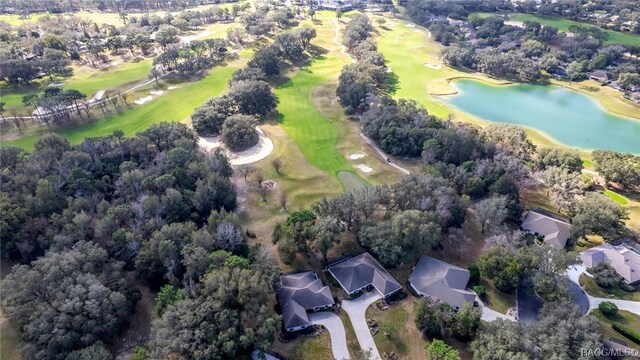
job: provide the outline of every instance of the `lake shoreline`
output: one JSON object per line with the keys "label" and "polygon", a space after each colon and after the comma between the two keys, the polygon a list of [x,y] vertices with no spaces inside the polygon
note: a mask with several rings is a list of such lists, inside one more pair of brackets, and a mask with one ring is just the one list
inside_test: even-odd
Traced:
{"label": "lake shoreline", "polygon": [[[442,92],[438,95],[432,94],[433,98],[444,104],[456,113],[460,113],[487,124],[496,122],[511,123],[538,134],[547,142],[582,153],[589,153],[597,148],[636,154],[640,153],[640,149],[636,146],[635,135],[638,131],[639,118],[632,116],[623,116],[611,111],[594,97],[577,90],[556,84],[543,85],[520,83],[498,83],[472,77],[462,77],[450,78],[448,84],[454,91]],[[508,106],[490,107],[485,104],[501,103]],[[512,86],[512,90],[508,90],[504,85]],[[589,122],[585,128],[585,119]],[[536,104],[547,104],[541,107]]]}

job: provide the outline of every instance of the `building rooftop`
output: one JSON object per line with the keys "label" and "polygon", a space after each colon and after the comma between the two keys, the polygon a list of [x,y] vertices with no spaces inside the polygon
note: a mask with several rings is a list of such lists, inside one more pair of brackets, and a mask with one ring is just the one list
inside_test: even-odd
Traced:
{"label": "building rooftop", "polygon": [[282,311],[283,321],[286,329],[291,329],[296,327],[309,325],[309,320],[307,314],[307,310],[312,310],[316,308],[328,307],[335,304],[333,297],[328,286],[323,286],[322,282],[317,276],[315,272],[303,272],[298,274],[285,275],[281,277],[281,285],[277,292],[277,297]]}
{"label": "building rooftop", "polygon": [[328,268],[329,272],[334,276],[346,292],[351,294],[370,285],[374,287],[384,298],[401,289],[401,285],[368,253],[364,253],[360,255],[346,260],[333,265]]}
{"label": "building rooftop", "polygon": [[465,303],[474,301],[476,297],[475,293],[466,289],[470,274],[468,270],[428,256],[422,256],[414,268],[409,278],[410,284],[419,294],[429,296],[449,304],[457,309],[461,308]]}
{"label": "building rooftop", "polygon": [[551,217],[535,211],[529,211],[526,215],[521,227],[528,232],[544,236],[544,242],[549,245],[560,248],[564,248],[568,239],[571,226],[569,223]]}

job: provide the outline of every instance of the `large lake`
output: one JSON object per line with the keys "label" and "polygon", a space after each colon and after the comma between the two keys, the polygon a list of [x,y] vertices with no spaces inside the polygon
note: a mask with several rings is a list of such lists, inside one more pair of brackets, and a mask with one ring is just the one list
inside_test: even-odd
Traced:
{"label": "large lake", "polygon": [[[455,95],[440,97],[443,101],[458,109],[491,122],[502,122],[520,125],[538,130],[567,146],[589,150],[603,149],[640,154],[640,121],[615,115],[605,111],[595,99],[583,94],[557,86],[520,85],[494,86],[479,81],[469,80],[459,80],[451,83],[460,93]],[[640,110],[637,115],[640,119]]]}

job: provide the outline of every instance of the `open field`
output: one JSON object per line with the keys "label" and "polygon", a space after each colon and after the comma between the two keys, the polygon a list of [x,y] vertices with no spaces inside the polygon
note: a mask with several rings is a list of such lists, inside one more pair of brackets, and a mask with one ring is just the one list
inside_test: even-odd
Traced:
{"label": "open field", "polygon": [[[86,66],[74,67],[74,75],[68,78],[61,78],[59,81],[65,83],[63,89],[76,89],[87,95],[88,100],[99,90],[123,90],[127,88],[126,85],[137,82],[141,80],[146,80],[152,65],[152,59],[146,59],[136,63],[131,62],[110,66],[104,70],[91,68]],[[17,108],[23,111],[22,97],[26,95],[36,93],[44,90],[44,87],[31,87],[25,91],[2,90],[2,98],[8,108]]]}
{"label": "open field", "polygon": [[[626,45],[640,45],[640,36],[633,34],[603,29],[591,24],[555,17],[542,17],[528,14],[516,13],[508,14],[511,21],[516,21],[520,22],[529,21],[536,21],[543,25],[553,26],[564,32],[569,32],[569,27],[573,26],[588,27],[593,27],[598,28],[606,32],[609,36],[605,42],[608,44],[616,43]],[[487,17],[493,15],[492,13],[476,13],[482,17]]]}
{"label": "open field", "polygon": [[[73,143],[79,143],[87,137],[105,136],[111,134],[116,130],[123,130],[126,135],[131,135],[143,130],[152,124],[164,121],[181,121],[189,117],[192,111],[209,98],[217,95],[226,89],[228,80],[236,68],[231,66],[213,68],[203,79],[186,84],[168,94],[159,97],[146,104],[142,105],[111,115],[104,119],[91,123],[77,126],[73,128],[55,131],[66,137]],[[4,144],[22,147],[31,150],[37,138],[37,134],[17,140],[3,142]]]}

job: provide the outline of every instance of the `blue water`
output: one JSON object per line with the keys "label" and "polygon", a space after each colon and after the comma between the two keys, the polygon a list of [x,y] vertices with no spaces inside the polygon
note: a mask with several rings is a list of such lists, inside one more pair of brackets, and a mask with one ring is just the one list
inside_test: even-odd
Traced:
{"label": "blue water", "polygon": [[[575,91],[556,86],[521,85],[493,86],[479,81],[469,80],[459,80],[451,84],[459,90],[459,94],[440,97],[444,102],[458,109],[491,122],[504,122],[523,126],[538,130],[567,146],[586,150],[603,149],[640,154],[640,121],[615,115],[604,110],[593,98]],[[640,110],[636,116],[640,119]]]}

